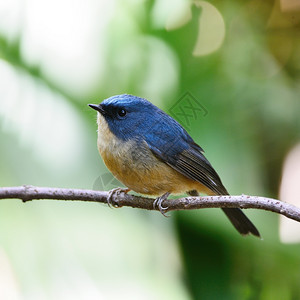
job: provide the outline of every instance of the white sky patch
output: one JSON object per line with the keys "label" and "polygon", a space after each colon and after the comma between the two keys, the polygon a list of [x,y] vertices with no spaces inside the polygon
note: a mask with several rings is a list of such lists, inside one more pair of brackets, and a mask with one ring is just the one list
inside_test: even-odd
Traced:
{"label": "white sky patch", "polygon": [[27,64],[40,67],[42,71],[51,81],[65,90],[69,93],[78,97],[87,93],[101,82],[101,80],[105,75],[106,67],[105,54],[108,35],[107,27],[113,16],[115,4],[114,0],[107,1],[91,0],[54,0],[50,1],[30,0],[0,0],[0,33],[4,35],[6,39],[13,41],[17,38],[21,37],[21,54],[22,58]]}
{"label": "white sky patch", "polygon": [[0,60],[0,93],[1,97],[0,106],[0,130],[9,133],[15,134],[19,137],[21,146],[32,150],[34,156],[48,167],[53,168],[65,166],[69,166],[74,160],[78,159],[81,151],[81,143],[78,143],[78,136],[81,136],[84,127],[80,118],[72,107],[62,96],[53,93],[47,87],[28,76],[17,71],[4,61]]}
{"label": "white sky patch", "polygon": [[114,5],[114,1],[78,0],[56,0],[50,1],[28,0],[25,11],[25,29],[22,38],[22,49],[26,59],[41,66],[44,73],[48,75],[55,84],[60,85],[63,83],[63,87],[76,96],[85,94],[105,75],[104,46],[107,37],[105,34],[107,25],[112,15]]}
{"label": "white sky patch", "polygon": [[10,40],[14,40],[16,38],[20,31],[20,29],[22,25],[22,20],[21,16],[22,14],[21,10],[22,8],[22,4],[24,4],[24,0],[1,0],[0,3],[0,31],[1,33],[5,33],[6,37]]}

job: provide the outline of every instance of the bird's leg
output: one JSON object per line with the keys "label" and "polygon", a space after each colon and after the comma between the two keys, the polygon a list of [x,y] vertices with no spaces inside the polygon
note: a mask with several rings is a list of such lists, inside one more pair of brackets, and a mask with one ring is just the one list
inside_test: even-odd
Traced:
{"label": "bird's leg", "polygon": [[119,188],[115,188],[109,191],[109,195],[107,199],[107,203],[110,208],[115,207],[119,207],[116,205],[112,204],[112,197],[115,193],[117,196],[121,193],[125,193],[126,194],[131,190],[127,188],[123,188],[117,187]]}
{"label": "bird's leg", "polygon": [[164,207],[162,206],[162,202],[167,199],[170,194],[171,193],[167,192],[166,193],[159,197],[157,197],[153,203],[153,208],[155,209],[157,206],[162,215],[165,215],[163,216],[167,217],[165,213],[165,212],[168,208],[169,207]]}

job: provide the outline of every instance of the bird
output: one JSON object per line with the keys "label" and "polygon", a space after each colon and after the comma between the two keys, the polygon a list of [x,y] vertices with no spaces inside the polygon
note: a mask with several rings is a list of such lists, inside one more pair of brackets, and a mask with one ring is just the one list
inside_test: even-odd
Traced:
{"label": "bird", "polygon": [[[99,104],[88,104],[91,108],[97,111],[98,136],[97,141],[98,150],[106,166],[115,177],[128,188],[123,191],[127,192],[131,190],[140,194],[155,196],[154,206],[158,206],[159,210],[164,213],[163,201],[168,198],[170,194],[181,194],[185,193],[192,196],[196,196],[202,193],[209,195],[229,195],[218,174],[204,155],[204,151],[193,139],[183,127],[172,117],[146,99],[128,94],[122,94],[110,97],[104,100]],[[243,235],[251,234],[260,238],[260,233],[254,225],[239,208],[221,208],[238,232]]]}

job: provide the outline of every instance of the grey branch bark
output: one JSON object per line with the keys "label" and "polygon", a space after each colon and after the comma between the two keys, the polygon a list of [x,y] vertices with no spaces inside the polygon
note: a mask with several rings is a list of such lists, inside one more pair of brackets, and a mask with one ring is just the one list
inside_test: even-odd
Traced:
{"label": "grey branch bark", "polygon": [[[20,199],[24,202],[40,199],[75,201],[84,201],[104,203],[107,204],[109,198],[112,205],[116,207],[121,207],[126,206],[136,208],[151,210],[158,210],[152,206],[154,199],[131,195],[123,192],[117,192],[113,193],[102,191],[75,189],[41,187],[27,186],[20,186],[18,187],[6,187],[0,188],[0,199],[8,199],[15,198]],[[261,209],[281,214],[300,223],[300,208],[294,206],[290,204],[274,199],[256,196],[240,195],[238,196],[215,196],[193,197],[187,197],[175,199],[168,199],[163,202],[163,206],[167,208],[165,212],[176,210],[188,210],[206,208],[222,208]]]}

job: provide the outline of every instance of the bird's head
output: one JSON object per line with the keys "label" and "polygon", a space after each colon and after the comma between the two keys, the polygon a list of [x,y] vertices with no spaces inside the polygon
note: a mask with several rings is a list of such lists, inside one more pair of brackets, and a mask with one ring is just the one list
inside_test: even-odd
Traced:
{"label": "bird's head", "polygon": [[155,124],[157,119],[161,113],[161,110],[147,100],[142,98],[125,94],[123,95],[119,95],[108,98],[98,105],[93,104],[89,104],[89,106],[98,112],[98,118],[101,118],[106,121],[111,132],[119,138],[126,140],[133,138],[137,138],[141,136]]}

